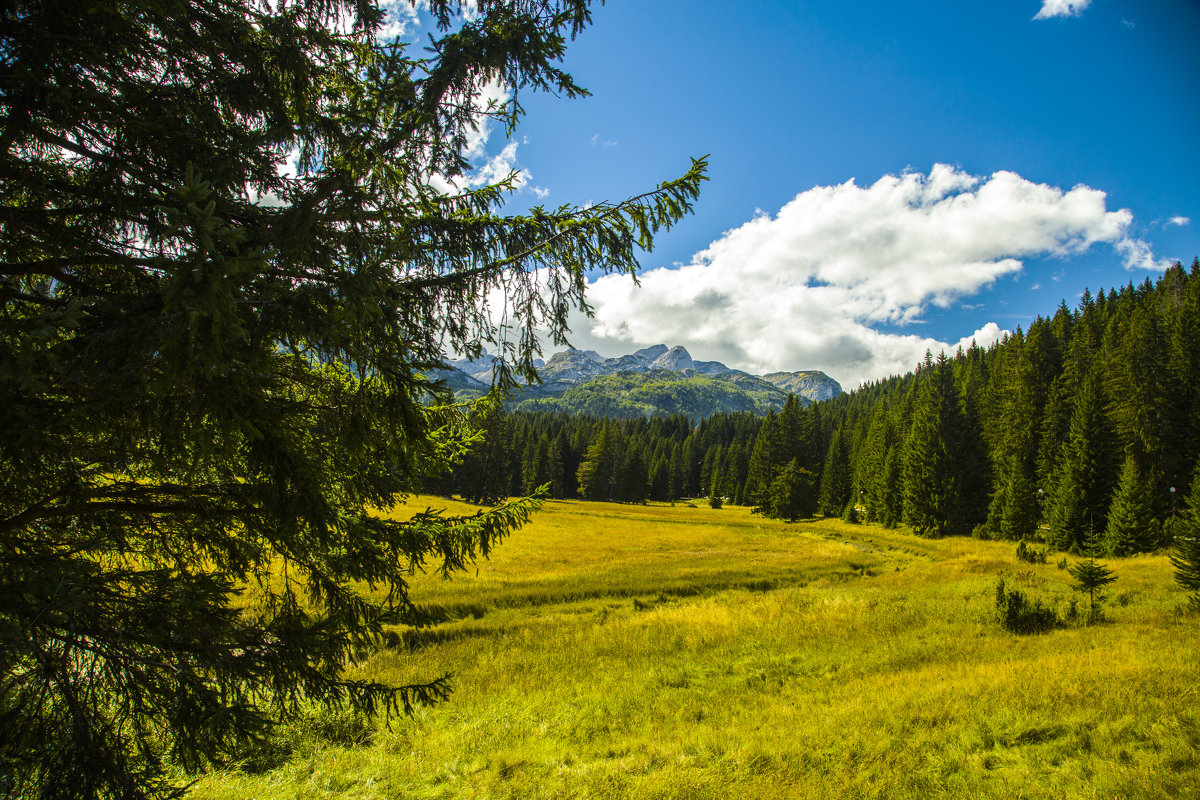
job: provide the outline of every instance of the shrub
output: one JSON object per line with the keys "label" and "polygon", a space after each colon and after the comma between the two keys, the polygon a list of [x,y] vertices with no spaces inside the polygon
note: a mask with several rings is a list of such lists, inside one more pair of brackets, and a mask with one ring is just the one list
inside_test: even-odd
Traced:
{"label": "shrub", "polygon": [[1047,563],[1047,548],[1039,550],[1029,546],[1023,539],[1019,543],[1016,549],[1016,556],[1019,560],[1034,564],[1043,564]]}
{"label": "shrub", "polygon": [[1007,589],[1004,580],[997,582],[995,601],[998,620],[1005,629],[1014,634],[1029,634],[1044,633],[1064,625],[1055,611],[1046,606],[1040,601],[1031,601],[1020,591]]}

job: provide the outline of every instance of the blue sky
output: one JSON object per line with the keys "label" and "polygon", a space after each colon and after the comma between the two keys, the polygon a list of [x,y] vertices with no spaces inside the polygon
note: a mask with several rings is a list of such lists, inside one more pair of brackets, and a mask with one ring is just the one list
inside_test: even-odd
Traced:
{"label": "blue sky", "polygon": [[660,342],[685,345],[695,358],[719,360],[754,372],[820,368],[848,387],[911,368],[927,347],[954,346],[975,336],[984,343],[1091,290],[1157,277],[1166,264],[1200,254],[1200,74],[1194,49],[1200,38],[1200,3],[1195,0],[1005,0],[972,2],[709,2],[701,0],[616,0],[594,10],[594,24],[571,44],[564,65],[594,96],[574,101],[523,94],[528,117],[509,143],[495,130],[478,144],[478,164],[524,170],[525,184],[513,204],[558,204],[623,199],[685,170],[689,156],[710,155],[711,175],[693,216],[665,235],[643,259],[643,285],[635,289],[628,278],[596,277],[590,295],[597,317],[574,321],[573,343],[611,356]]}

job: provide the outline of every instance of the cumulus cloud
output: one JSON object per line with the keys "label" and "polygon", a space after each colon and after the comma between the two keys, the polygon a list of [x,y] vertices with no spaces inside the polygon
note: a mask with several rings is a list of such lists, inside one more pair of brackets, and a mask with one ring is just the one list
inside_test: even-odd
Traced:
{"label": "cumulus cloud", "polygon": [[[498,80],[479,85],[468,101],[476,111],[475,125],[467,131],[467,142],[461,153],[473,166],[467,173],[450,179],[440,175],[431,176],[430,183],[441,191],[448,193],[455,193],[467,188],[475,188],[500,181],[515,173],[515,187],[521,188],[527,185],[531,176],[527,170],[518,168],[517,141],[507,141],[498,153],[489,152],[489,144],[495,123],[489,114],[511,102],[513,98],[511,90]],[[538,187],[535,192],[539,198],[548,194],[548,190]]]}
{"label": "cumulus cloud", "polygon": [[385,15],[383,24],[378,33],[379,37],[384,40],[391,40],[410,37],[419,26],[418,17],[418,7],[407,0],[384,0],[379,4]]}
{"label": "cumulus cloud", "polygon": [[1176,226],[1183,227],[1190,224],[1190,219],[1185,216],[1173,216],[1167,220],[1167,226]]}
{"label": "cumulus cloud", "polygon": [[[762,214],[721,236],[683,267],[655,269],[642,274],[640,287],[621,276],[603,276],[592,283],[587,294],[596,318],[576,320],[574,344],[623,353],[623,345],[686,344],[697,358],[716,359],[752,372],[821,368],[850,388],[862,381],[909,371],[928,349],[952,351],[960,343],[942,342],[910,331],[931,308],[946,307],[1022,270],[1024,258],[1069,257],[1102,242],[1115,247],[1130,267],[1158,266],[1148,245],[1130,235],[1133,215],[1127,210],[1107,211],[1105,193],[1082,185],[1066,191],[1002,171],[983,178],[941,163],[926,173],[887,174],[868,187],[851,180],[837,186],[817,186],[796,196],[773,216]],[[1004,334],[993,322],[963,339],[986,345]]]}
{"label": "cumulus cloud", "polygon": [[1090,4],[1092,0],[1043,0],[1042,7],[1033,19],[1046,19],[1057,17],[1079,16]]}

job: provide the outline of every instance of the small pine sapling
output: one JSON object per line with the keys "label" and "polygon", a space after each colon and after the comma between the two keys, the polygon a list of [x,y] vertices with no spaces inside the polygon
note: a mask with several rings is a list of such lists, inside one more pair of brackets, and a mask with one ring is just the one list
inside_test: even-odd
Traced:
{"label": "small pine sapling", "polygon": [[1073,587],[1078,591],[1087,593],[1089,598],[1088,624],[1101,619],[1100,605],[1104,598],[1103,587],[1116,581],[1116,577],[1107,566],[1095,560],[1096,542],[1094,531],[1088,536],[1088,557],[1068,567],[1068,571],[1075,580]]}

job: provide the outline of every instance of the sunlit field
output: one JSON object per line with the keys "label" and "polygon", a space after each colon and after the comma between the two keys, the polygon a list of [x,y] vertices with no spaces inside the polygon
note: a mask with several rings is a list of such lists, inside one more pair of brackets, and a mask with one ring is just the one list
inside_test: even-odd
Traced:
{"label": "sunlit field", "polygon": [[[191,791],[195,798],[527,798],[1200,797],[1200,618],[1187,614],[1166,555],[1107,560],[1119,579],[1109,587],[1105,622],[1033,636],[1009,635],[995,620],[997,579],[1065,613],[1077,594],[1065,569],[1017,561],[1012,544],[958,538],[923,540],[902,532],[829,520],[789,525],[731,508],[550,502],[530,523],[469,572],[450,579],[414,575],[414,596],[447,620],[420,631],[405,630],[355,669],[389,682],[421,682],[450,672],[455,690],[449,701],[379,726],[317,712],[244,765],[203,777]],[[416,498],[400,514],[430,506],[469,509],[437,498]]]}

